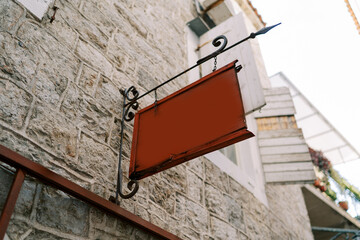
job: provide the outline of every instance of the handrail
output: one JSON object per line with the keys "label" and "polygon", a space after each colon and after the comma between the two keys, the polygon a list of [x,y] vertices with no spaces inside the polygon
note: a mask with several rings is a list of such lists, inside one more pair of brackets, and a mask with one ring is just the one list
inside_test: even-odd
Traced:
{"label": "handrail", "polygon": [[[133,224],[138,227],[162,239],[175,240],[180,238],[169,232],[137,216],[130,212],[107,200],[86,189],[50,170],[37,163],[34,162],[7,148],[1,145],[0,146],[0,161],[1,161],[26,173],[26,174],[36,178],[44,183],[52,186],[72,196],[106,212],[114,215]],[[7,224],[0,224],[0,233],[5,234],[8,222]],[[9,209],[6,208],[7,203],[6,202],[3,211],[9,214]],[[11,202],[15,202],[12,196],[10,191],[8,198],[11,198]],[[0,235],[0,240],[4,237]],[[11,209],[10,217],[12,213],[12,210]]]}

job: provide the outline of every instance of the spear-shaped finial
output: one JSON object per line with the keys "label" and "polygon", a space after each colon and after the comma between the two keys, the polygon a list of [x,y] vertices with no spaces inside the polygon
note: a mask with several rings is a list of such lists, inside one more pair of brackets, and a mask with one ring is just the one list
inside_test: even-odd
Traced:
{"label": "spear-shaped finial", "polygon": [[271,30],[273,28],[281,24],[282,23],[280,23],[267,27],[265,27],[261,29],[255,33],[251,33],[250,36],[250,38],[254,38],[258,35],[264,34]]}

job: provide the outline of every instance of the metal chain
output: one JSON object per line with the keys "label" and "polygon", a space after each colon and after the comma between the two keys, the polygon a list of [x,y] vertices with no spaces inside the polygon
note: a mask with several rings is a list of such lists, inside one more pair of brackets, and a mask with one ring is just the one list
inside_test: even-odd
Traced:
{"label": "metal chain", "polygon": [[216,64],[217,66],[217,56],[215,56],[214,59],[214,66],[212,71],[214,72],[217,68]]}

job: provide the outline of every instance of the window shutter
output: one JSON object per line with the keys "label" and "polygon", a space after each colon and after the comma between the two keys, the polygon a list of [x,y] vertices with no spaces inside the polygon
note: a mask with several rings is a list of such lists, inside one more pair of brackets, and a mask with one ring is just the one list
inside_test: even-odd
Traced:
{"label": "window shutter", "polygon": [[302,130],[297,127],[294,115],[295,111],[290,92],[287,88],[273,88],[264,91],[267,105],[260,112],[254,115],[257,119],[258,131],[257,137],[265,176],[266,183],[279,183],[283,184],[290,183],[300,183],[313,182],[315,178],[315,174],[308,148],[303,136]]}
{"label": "window shutter", "polygon": [[[265,105],[265,99],[263,93],[260,76],[265,71],[262,62],[262,58],[259,51],[256,39],[251,39],[235,47],[228,51],[217,56],[217,69],[236,59],[238,59],[243,68],[238,74],[238,77],[244,105],[245,113],[250,113],[260,108]],[[225,35],[228,40],[228,47],[235,43],[248,36],[250,33],[246,27],[251,25],[245,23],[246,20],[242,12],[223,22],[214,28],[203,34],[200,38],[199,52],[200,58],[204,57],[218,49],[212,45],[212,40],[220,35]],[[214,60],[209,60],[209,61],[201,65],[201,74],[204,76],[212,72],[214,64]],[[267,78],[264,82],[268,81]]]}

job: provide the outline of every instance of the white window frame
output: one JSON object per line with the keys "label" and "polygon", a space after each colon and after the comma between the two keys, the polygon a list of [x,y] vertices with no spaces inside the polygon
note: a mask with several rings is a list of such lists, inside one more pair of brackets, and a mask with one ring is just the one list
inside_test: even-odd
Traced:
{"label": "white window frame", "polygon": [[[255,136],[242,142],[235,144],[235,147],[237,159],[237,165],[232,160],[228,158],[218,150],[207,154],[204,156],[208,159],[223,171],[243,186],[257,197],[257,199],[267,206],[268,204],[265,192],[265,182],[258,144]],[[187,39],[188,61],[189,67],[193,66],[199,58],[199,56],[196,50],[199,44],[199,39],[193,31],[188,27],[184,30],[187,34]],[[257,127],[255,118],[253,113],[246,115],[246,118],[248,129],[256,135],[257,133]],[[193,82],[197,80],[201,77],[199,66],[189,72],[188,75],[189,82]]]}

